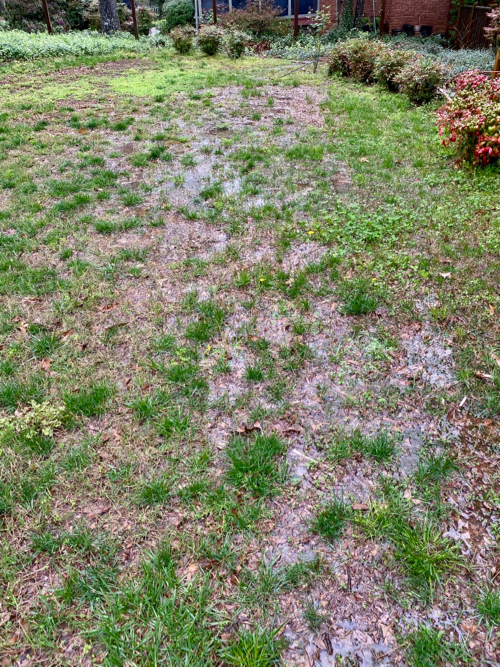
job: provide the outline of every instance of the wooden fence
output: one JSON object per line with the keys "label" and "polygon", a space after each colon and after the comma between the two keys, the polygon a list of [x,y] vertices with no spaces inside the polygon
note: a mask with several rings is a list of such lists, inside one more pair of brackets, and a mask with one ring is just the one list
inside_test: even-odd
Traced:
{"label": "wooden fence", "polygon": [[460,5],[459,12],[456,28],[457,32],[457,40],[459,48],[467,48],[474,49],[487,48],[489,44],[484,32],[484,28],[487,27],[489,21],[487,14],[491,11],[491,7]]}

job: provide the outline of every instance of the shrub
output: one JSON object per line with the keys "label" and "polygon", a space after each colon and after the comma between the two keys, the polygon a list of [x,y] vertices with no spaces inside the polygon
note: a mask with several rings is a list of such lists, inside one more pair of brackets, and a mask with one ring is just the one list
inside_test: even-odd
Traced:
{"label": "shrub", "polygon": [[465,160],[480,164],[485,164],[500,157],[500,79],[492,79],[477,72],[468,72],[457,78],[455,86],[455,95],[438,112],[439,120],[439,131],[441,135],[447,135],[442,142],[446,145],[454,143]]}
{"label": "shrub", "polygon": [[208,56],[213,56],[217,54],[221,45],[223,37],[223,32],[217,25],[204,25],[200,30],[197,39],[197,45],[204,54]]}
{"label": "shrub", "polygon": [[374,70],[377,57],[388,51],[388,47],[381,42],[362,37],[358,37],[350,40],[338,43],[333,47],[329,62],[329,74],[331,75],[337,72],[346,77],[351,77],[357,81],[368,83],[374,82]]}
{"label": "shrub", "polygon": [[489,26],[484,29],[485,33],[493,48],[500,48],[500,8],[493,8],[487,15],[489,19]]}
{"label": "shrub", "polygon": [[240,58],[243,54],[248,44],[248,40],[247,36],[243,33],[239,31],[230,31],[225,34],[224,44],[227,54],[231,59],[236,59]]}
{"label": "shrub", "polygon": [[164,19],[163,28],[165,32],[169,32],[174,28],[179,26],[192,25],[194,18],[194,3],[190,0],[167,0],[163,6],[162,13]]}
{"label": "shrub", "polygon": [[[34,3],[30,0],[8,0],[5,7],[5,20],[9,23],[11,27],[22,29],[28,32],[46,31],[42,3]],[[79,29],[87,26],[82,24],[82,15],[85,8],[85,2],[80,3],[76,0],[53,0],[50,4],[50,14],[53,27],[56,32],[68,30],[71,28]]]}
{"label": "shrub", "polygon": [[401,92],[406,93],[412,102],[416,104],[423,104],[428,102],[436,96],[439,85],[443,83],[447,72],[443,66],[429,58],[421,57],[407,64],[394,79],[396,85],[398,85]]}
{"label": "shrub", "polygon": [[150,30],[153,26],[156,19],[155,13],[149,8],[145,6],[138,6],[136,9],[136,14],[138,26],[138,30],[139,34],[144,36],[148,35]]}
{"label": "shrub", "polygon": [[375,62],[374,76],[377,81],[392,92],[397,92],[398,88],[395,78],[409,62],[411,58],[416,56],[413,52],[406,50],[389,50],[379,54]]}
{"label": "shrub", "polygon": [[277,6],[273,0],[248,0],[244,8],[234,10],[220,15],[220,23],[223,27],[227,27],[246,32],[258,38],[273,35],[283,35],[290,32],[290,26],[287,21],[282,21],[278,18],[282,12],[282,8]]}
{"label": "shrub", "polygon": [[185,54],[189,52],[192,48],[193,40],[195,33],[194,29],[188,26],[182,28],[180,27],[175,28],[170,34],[174,48],[177,52],[181,54]]}

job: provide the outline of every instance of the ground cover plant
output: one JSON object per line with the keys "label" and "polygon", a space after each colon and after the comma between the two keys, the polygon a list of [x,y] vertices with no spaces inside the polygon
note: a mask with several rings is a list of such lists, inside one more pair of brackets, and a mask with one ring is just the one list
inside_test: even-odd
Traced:
{"label": "ground cover plant", "polygon": [[342,664],[461,665],[498,663],[498,552],[500,536],[499,421],[500,410],[498,165],[456,166],[454,148],[441,144],[435,120],[437,104],[413,107],[406,96],[328,76],[325,62],[314,72],[281,60],[180,54],[167,50],[3,64],[0,109],[0,581],[0,647],[5,664],[205,665],[334,665]]}
{"label": "ground cover plant", "polygon": [[43,32],[32,34],[19,30],[10,30],[8,31],[0,31],[0,62],[14,60],[32,60],[41,58],[83,56],[93,56],[109,54],[115,54],[119,52],[131,52],[144,53],[153,48],[158,41],[158,38],[141,37],[138,41],[126,31],[112,36],[108,36],[93,31],[64,33],[53,35],[49,35]]}

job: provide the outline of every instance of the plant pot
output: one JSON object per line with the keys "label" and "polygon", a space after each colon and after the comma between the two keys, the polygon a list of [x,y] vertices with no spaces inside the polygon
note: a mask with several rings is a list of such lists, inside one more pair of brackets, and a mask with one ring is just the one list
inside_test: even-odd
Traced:
{"label": "plant pot", "polygon": [[420,33],[421,37],[429,37],[432,35],[433,27],[434,26],[426,25],[422,25],[420,28]]}
{"label": "plant pot", "polygon": [[415,28],[413,25],[407,24],[403,24],[403,28],[402,31],[409,37],[414,36],[415,34]]}

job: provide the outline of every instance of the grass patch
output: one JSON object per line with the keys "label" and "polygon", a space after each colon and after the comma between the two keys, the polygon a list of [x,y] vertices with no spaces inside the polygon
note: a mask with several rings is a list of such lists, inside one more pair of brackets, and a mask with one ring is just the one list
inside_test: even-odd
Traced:
{"label": "grass patch", "polygon": [[407,641],[409,645],[406,654],[407,663],[411,667],[438,667],[450,664],[469,664],[467,651],[463,645],[450,641],[443,632],[427,626],[423,625],[409,635]]}
{"label": "grass patch", "polygon": [[350,506],[345,502],[343,498],[335,496],[324,506],[317,511],[311,523],[311,530],[319,535],[328,542],[332,543],[340,539],[344,532],[347,523],[350,519],[352,515]]}
{"label": "grass patch", "polygon": [[227,446],[226,453],[230,464],[226,474],[228,481],[237,488],[243,488],[251,492],[256,496],[268,496],[276,493],[278,485],[285,480],[285,467],[277,460],[285,451],[286,447],[284,442],[275,435],[265,435],[260,433],[250,437],[237,436],[232,439]]}
{"label": "grass patch", "polygon": [[72,392],[66,392],[63,396],[64,403],[68,411],[76,416],[92,417],[97,416],[102,416],[105,412],[109,402],[114,393],[113,387],[103,381],[87,389],[82,388]]}

